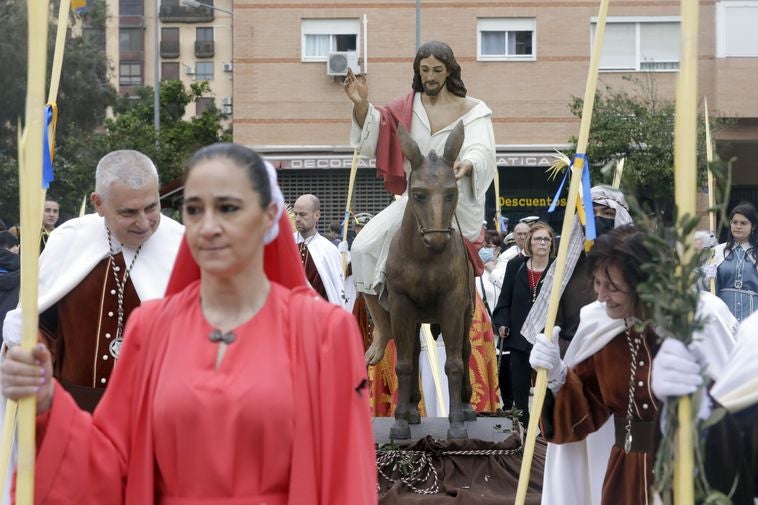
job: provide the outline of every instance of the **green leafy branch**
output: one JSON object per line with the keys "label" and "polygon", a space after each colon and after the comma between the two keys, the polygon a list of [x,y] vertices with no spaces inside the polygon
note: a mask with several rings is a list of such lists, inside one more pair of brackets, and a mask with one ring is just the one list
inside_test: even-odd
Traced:
{"label": "green leafy branch", "polygon": [[[697,314],[699,298],[698,281],[702,274],[701,265],[705,263],[711,251],[696,252],[689,237],[698,228],[699,216],[681,215],[675,210],[674,225],[665,225],[659,213],[652,213],[642,207],[634,197],[629,197],[630,208],[638,228],[645,234],[644,245],[651,257],[650,261],[641,267],[648,278],[638,286],[637,291],[646,308],[646,320],[640,323],[653,325],[659,335],[678,339],[686,345],[691,344],[694,332],[702,329],[706,321],[704,317]],[[676,451],[676,435],[678,428],[678,400],[666,402],[662,412],[664,432],[658,448],[654,469],[656,480],[653,490],[662,504],[669,505],[673,504],[673,482]],[[705,505],[726,505],[732,503],[727,496],[711,488],[706,479],[703,444],[699,433],[709,423],[714,423],[723,412],[715,411],[709,420],[699,422],[697,415],[702,394],[693,394],[693,442],[696,471],[694,477],[696,502]],[[709,164],[715,183],[715,201],[723,203],[709,210],[720,214],[722,223],[727,223],[726,208],[731,183],[730,164],[716,161]]]}

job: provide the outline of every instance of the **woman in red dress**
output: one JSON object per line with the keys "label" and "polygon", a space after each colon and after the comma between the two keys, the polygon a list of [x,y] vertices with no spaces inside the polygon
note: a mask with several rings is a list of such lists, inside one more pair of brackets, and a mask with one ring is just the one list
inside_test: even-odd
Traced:
{"label": "woman in red dress", "polygon": [[188,162],[183,214],[187,240],[177,260],[167,298],[143,304],[129,319],[121,355],[105,397],[92,416],[78,409],[69,395],[52,379],[49,351],[40,345],[31,352],[12,348],[2,366],[4,396],[15,399],[36,393],[38,410],[38,447],[35,489],[36,503],[149,504],[175,505],[300,504],[375,504],[377,499],[375,456],[369,414],[367,382],[360,333],[350,313],[318,299],[305,283],[291,232],[278,233],[278,226],[288,226],[274,172],[254,151],[234,144],[216,144],[202,149]]}

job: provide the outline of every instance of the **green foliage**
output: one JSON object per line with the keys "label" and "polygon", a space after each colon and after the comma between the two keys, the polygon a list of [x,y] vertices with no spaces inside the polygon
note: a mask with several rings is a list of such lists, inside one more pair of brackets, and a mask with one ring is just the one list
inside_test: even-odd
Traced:
{"label": "green foliage", "polygon": [[[652,259],[641,267],[648,279],[638,285],[637,291],[647,310],[647,319],[642,325],[652,325],[659,336],[675,338],[689,345],[695,332],[702,329],[706,321],[697,311],[700,296],[698,281],[701,274],[700,266],[705,262],[708,251],[697,254],[690,239],[699,222],[698,216],[685,215],[679,216],[675,206],[673,225],[664,224],[661,214],[648,212],[633,195],[641,193],[632,180],[627,197],[635,223],[645,233],[644,244]],[[656,479],[654,490],[660,502],[668,505],[673,503],[673,489],[675,446],[678,427],[678,398],[667,401],[662,412],[664,431],[657,451],[654,472]],[[693,478],[697,503],[716,505],[726,505],[730,503],[727,497],[711,489],[705,477],[704,464],[704,452],[700,437],[703,424],[696,419],[701,395],[692,395],[692,410],[694,459],[698,467]],[[728,202],[729,174],[728,165],[718,161],[710,164],[717,190],[722,196],[715,201]],[[727,211],[724,205],[715,210],[723,214]]]}
{"label": "green foliage", "polygon": [[196,149],[216,142],[231,141],[231,133],[222,131],[221,122],[225,117],[217,108],[211,107],[202,114],[183,121],[187,106],[210,93],[210,88],[207,82],[192,83],[188,88],[179,81],[162,81],[160,88],[160,131],[157,135],[153,127],[154,116],[153,87],[143,87],[135,90],[134,95],[122,97],[113,109],[117,114],[115,118],[106,120],[106,132],[104,136],[103,154],[116,149],[136,149],[148,155],[156,163],[162,183],[169,182],[181,176],[183,165]]}
{"label": "green foliage", "polygon": [[[627,187],[631,181],[650,208],[665,215],[667,222],[671,222],[673,215],[673,203],[671,198],[674,182],[673,170],[674,162],[674,102],[658,97],[653,78],[644,81],[633,78],[627,78],[634,86],[634,94],[605,87],[605,93],[596,93],[587,151],[593,183],[610,183],[610,178],[601,172],[601,168],[618,159],[626,158],[623,187]],[[702,116],[698,121],[698,152],[703,153],[698,158],[698,171],[700,184],[704,183],[706,166],[704,144],[706,138]],[[581,118],[583,99],[574,97],[570,105],[571,113]],[[725,120],[711,119],[712,133],[725,124]],[[572,137],[571,142],[576,144],[577,139]]]}
{"label": "green foliage", "polygon": [[[0,65],[5,71],[0,74],[0,171],[0,216],[9,225],[18,222],[18,174],[17,151],[18,122],[24,119],[25,105],[27,56],[27,22],[26,3],[19,0],[7,0],[0,3]],[[72,150],[67,146],[81,143],[81,138],[87,138],[104,120],[107,108],[114,103],[116,92],[108,82],[109,67],[102,49],[84,38],[70,38],[66,40],[62,72],[57,101],[59,111],[57,127],[57,154]],[[81,196],[71,188],[82,188],[80,181],[86,179],[81,172],[86,170],[88,177],[91,172],[91,166],[72,165],[56,158],[56,180],[51,187],[50,196],[61,200],[64,211],[70,214],[79,208]],[[105,14],[105,0],[92,0],[90,9],[94,20],[89,26],[104,28]],[[48,36],[48,82],[53,59],[57,22],[52,16]],[[57,5],[51,5],[51,13],[57,13]],[[72,13],[71,22],[79,22]]]}

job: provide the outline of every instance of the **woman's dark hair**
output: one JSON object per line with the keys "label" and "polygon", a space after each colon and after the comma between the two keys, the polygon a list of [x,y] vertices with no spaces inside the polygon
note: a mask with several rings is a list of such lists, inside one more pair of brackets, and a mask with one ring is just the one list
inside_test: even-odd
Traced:
{"label": "woman's dark hair", "polygon": [[[754,206],[749,202],[743,201],[735,206],[729,214],[730,222],[736,214],[742,215],[749,220],[752,226],[751,233],[747,240],[752,247],[749,253],[753,259],[753,263],[757,269],[758,267],[758,212]],[[724,251],[725,257],[730,255],[732,250],[735,246],[736,242],[731,230],[731,226],[729,226],[726,245]]]}
{"label": "woman's dark hair", "polygon": [[231,161],[239,168],[245,170],[251,183],[252,189],[259,194],[261,207],[266,208],[271,201],[271,187],[266,167],[262,158],[253,150],[238,144],[228,143],[217,143],[202,148],[195,153],[185,166],[184,175],[185,183],[193,168],[200,162],[222,158]]}
{"label": "woman's dark hair", "polygon": [[608,271],[610,267],[615,266],[620,270],[626,283],[630,288],[636,316],[644,320],[647,316],[647,310],[637,292],[638,285],[647,280],[648,276],[642,269],[642,265],[651,261],[651,256],[644,244],[644,234],[638,230],[635,226],[630,224],[618,227],[598,237],[588,256],[588,268],[593,275],[599,271],[604,271],[606,278],[610,279]]}
{"label": "woman's dark hair", "polygon": [[413,90],[417,92],[424,92],[423,83],[420,76],[420,60],[433,56],[444,64],[449,74],[446,80],[446,88],[452,93],[460,97],[465,97],[467,93],[466,87],[463,83],[461,76],[461,68],[455,59],[452,49],[446,43],[437,41],[431,41],[422,45],[418,50],[413,64],[414,74],[412,86]]}

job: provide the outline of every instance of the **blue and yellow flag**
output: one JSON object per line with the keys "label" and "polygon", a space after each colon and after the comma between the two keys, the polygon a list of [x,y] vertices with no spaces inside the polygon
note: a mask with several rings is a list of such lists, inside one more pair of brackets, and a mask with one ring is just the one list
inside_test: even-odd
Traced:
{"label": "blue and yellow flag", "polygon": [[71,7],[77,14],[81,14],[87,11],[88,6],[87,4],[87,0],[71,0]]}

